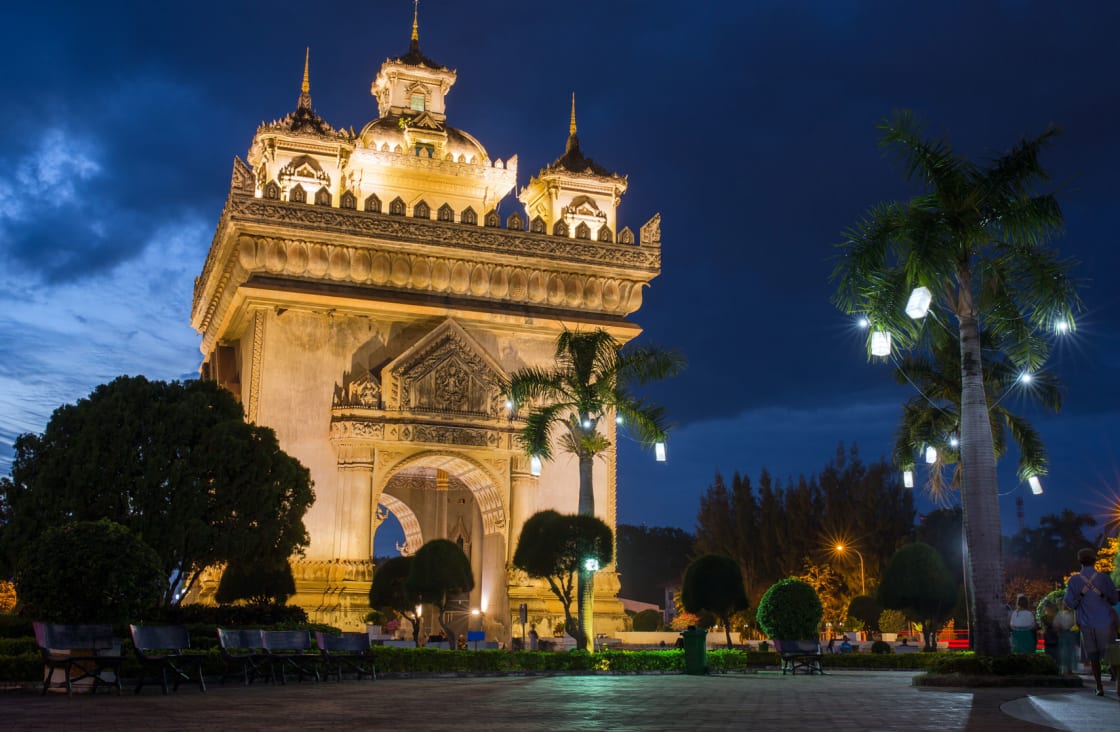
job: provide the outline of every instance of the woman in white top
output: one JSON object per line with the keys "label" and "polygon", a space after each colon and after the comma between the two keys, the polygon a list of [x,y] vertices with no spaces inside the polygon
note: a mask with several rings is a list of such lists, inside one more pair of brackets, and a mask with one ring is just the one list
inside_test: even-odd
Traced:
{"label": "woman in white top", "polygon": [[1033,653],[1037,650],[1036,621],[1034,613],[1030,610],[1028,597],[1023,593],[1017,596],[1016,608],[1011,614],[1010,620],[1011,632],[1011,645],[1013,653]]}

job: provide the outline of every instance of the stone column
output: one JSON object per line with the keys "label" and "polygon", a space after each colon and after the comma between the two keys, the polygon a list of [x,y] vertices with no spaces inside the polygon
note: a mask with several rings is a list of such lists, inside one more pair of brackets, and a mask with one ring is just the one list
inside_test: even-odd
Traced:
{"label": "stone column", "polygon": [[520,536],[521,530],[525,522],[535,511],[539,486],[539,477],[532,475],[530,471],[530,459],[523,455],[515,455],[511,462],[511,479],[509,529],[508,533],[509,543],[507,547],[507,562],[511,562]]}

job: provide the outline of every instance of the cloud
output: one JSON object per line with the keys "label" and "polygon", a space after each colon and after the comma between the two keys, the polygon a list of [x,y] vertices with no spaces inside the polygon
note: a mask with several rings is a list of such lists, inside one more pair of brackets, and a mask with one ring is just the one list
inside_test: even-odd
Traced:
{"label": "cloud", "polygon": [[195,216],[161,224],[144,243],[139,257],[80,281],[40,286],[8,268],[0,272],[0,331],[6,340],[0,371],[0,475],[10,468],[10,445],[17,433],[42,431],[54,408],[87,395],[96,386],[122,374],[141,374],[160,379],[175,379],[190,373],[199,360],[196,335],[188,324],[194,276],[201,268],[212,232],[211,223]]}

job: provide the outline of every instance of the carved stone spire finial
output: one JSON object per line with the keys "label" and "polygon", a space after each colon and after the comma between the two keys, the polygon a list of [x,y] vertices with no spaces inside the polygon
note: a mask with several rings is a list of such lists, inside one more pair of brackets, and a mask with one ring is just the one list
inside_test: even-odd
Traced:
{"label": "carved stone spire finial", "polygon": [[414,0],[414,16],[412,26],[410,45],[410,50],[419,50],[418,18],[418,0]]}
{"label": "carved stone spire finial", "polygon": [[577,126],[576,121],[575,94],[573,90],[571,104],[571,110],[569,130],[569,137],[566,145],[565,154],[579,149],[579,142],[576,134]]}
{"label": "carved stone spire finial", "polygon": [[309,79],[309,46],[305,53],[305,65],[301,87],[301,91],[298,102],[298,108],[310,110],[311,108],[310,84]]}
{"label": "carved stone spire finial", "polygon": [[571,112],[569,134],[572,136],[576,135],[577,128],[576,119],[576,115],[575,94],[573,91],[571,102]]}

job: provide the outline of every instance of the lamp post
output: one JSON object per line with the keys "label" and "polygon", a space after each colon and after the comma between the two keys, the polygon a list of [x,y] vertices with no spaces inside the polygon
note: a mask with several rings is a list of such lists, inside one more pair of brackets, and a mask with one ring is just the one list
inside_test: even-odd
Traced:
{"label": "lamp post", "polygon": [[848,549],[850,549],[859,557],[861,577],[861,595],[866,595],[864,560],[861,553],[857,550],[851,547],[847,547],[843,544],[837,544],[835,548],[838,553],[842,553]]}

